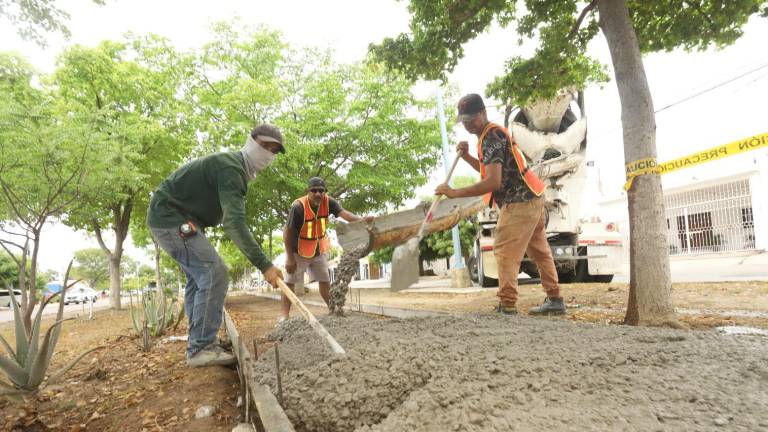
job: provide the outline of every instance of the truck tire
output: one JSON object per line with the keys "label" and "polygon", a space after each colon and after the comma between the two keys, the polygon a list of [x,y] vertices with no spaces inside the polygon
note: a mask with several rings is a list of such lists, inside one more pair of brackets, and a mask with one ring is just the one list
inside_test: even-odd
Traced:
{"label": "truck tire", "polygon": [[568,270],[564,271],[559,271],[557,272],[558,276],[558,282],[561,283],[573,283],[575,280],[575,271],[573,270]]}
{"label": "truck tire", "polygon": [[589,274],[588,269],[588,264],[587,260],[579,260],[576,264],[574,271],[574,283],[588,283],[593,281],[593,277]]}
{"label": "truck tire", "polygon": [[607,275],[593,275],[592,277],[594,282],[599,283],[608,283],[612,282],[614,275],[610,274],[605,274]]}
{"label": "truck tire", "polygon": [[540,279],[540,274],[537,267],[535,263],[531,262],[523,262],[521,264],[520,271],[526,273],[530,278],[535,279]]}

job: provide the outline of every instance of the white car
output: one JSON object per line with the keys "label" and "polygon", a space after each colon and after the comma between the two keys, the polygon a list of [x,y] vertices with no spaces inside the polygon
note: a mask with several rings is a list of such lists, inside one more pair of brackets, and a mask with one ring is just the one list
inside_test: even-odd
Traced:
{"label": "white car", "polygon": [[[11,307],[11,298],[8,289],[0,289],[0,306]],[[18,304],[21,300],[21,291],[17,289],[13,289],[13,293]]]}
{"label": "white car", "polygon": [[68,289],[65,295],[64,304],[66,305],[70,303],[81,304],[79,303],[95,302],[99,296],[97,292],[91,288],[85,287],[80,288],[76,287]]}

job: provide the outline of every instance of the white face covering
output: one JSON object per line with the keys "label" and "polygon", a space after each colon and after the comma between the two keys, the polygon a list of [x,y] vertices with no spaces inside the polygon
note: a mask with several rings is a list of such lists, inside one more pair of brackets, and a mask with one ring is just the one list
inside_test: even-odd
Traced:
{"label": "white face covering", "polygon": [[258,143],[249,135],[244,146],[241,150],[245,163],[246,173],[250,181],[253,181],[258,173],[272,163],[277,155],[263,147]]}

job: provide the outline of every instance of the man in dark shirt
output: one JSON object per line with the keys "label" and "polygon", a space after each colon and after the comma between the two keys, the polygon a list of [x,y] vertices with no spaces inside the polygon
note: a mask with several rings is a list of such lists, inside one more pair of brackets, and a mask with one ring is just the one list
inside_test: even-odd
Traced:
{"label": "man in dark shirt", "polygon": [[248,182],[254,180],[258,172],[270,164],[278,154],[285,151],[281,132],[274,126],[263,124],[254,128],[240,151],[217,153],[196,159],[184,165],[165,179],[153,194],[148,210],[147,223],[158,244],[177,262],[186,274],[185,309],[189,322],[189,331],[187,351],[187,365],[191,367],[233,364],[236,358],[216,344],[216,336],[222,322],[223,306],[228,288],[228,269],[205,235],[204,229],[222,224],[225,233],[249,260],[262,272],[269,283],[275,286],[282,273],[267,258],[247,227],[245,217],[245,200]]}
{"label": "man in dark shirt", "polygon": [[435,191],[438,195],[443,194],[450,198],[486,195],[488,203],[499,206],[499,216],[494,234],[494,253],[497,263],[499,278],[499,290],[497,296],[501,299],[497,311],[507,314],[516,314],[517,280],[521,261],[526,254],[534,261],[539,270],[543,287],[547,295],[543,305],[529,309],[530,314],[565,314],[565,306],[560,293],[557,274],[545,230],[546,212],[543,199],[544,185],[527,167],[523,156],[506,129],[489,121],[482,97],[476,94],[468,94],[460,99],[458,106],[458,119],[469,133],[478,136],[478,160],[468,153],[468,142],[463,141],[458,144],[457,151],[472,167],[481,173],[481,181],[465,188],[453,189],[447,184],[439,185]]}
{"label": "man in dark shirt", "polygon": [[[327,190],[324,180],[318,177],[313,177],[308,181],[307,195],[295,200],[290,210],[284,232],[284,241],[286,252],[286,270],[288,274],[286,284],[293,290],[296,283],[302,281],[305,273],[309,273],[311,280],[318,281],[320,294],[327,305],[330,300],[330,280],[328,272],[328,254],[330,247],[330,243],[326,234],[328,226],[328,216],[340,217],[349,223],[363,219],[369,222],[374,218],[370,216],[362,218],[342,208],[338,201],[326,194]],[[282,314],[277,322],[285,320],[289,315],[291,303],[284,294],[281,301],[282,305]]]}

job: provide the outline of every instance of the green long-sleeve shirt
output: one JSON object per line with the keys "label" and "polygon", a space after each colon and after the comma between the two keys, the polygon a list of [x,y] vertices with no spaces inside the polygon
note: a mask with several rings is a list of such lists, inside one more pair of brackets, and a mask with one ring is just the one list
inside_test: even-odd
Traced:
{"label": "green long-sleeve shirt", "polygon": [[153,195],[149,207],[147,221],[149,226],[159,228],[169,228],[176,227],[190,218],[203,227],[211,227],[222,224],[225,233],[251,262],[263,272],[273,265],[255,240],[245,224],[245,199],[247,191],[247,181],[242,154],[238,152],[223,152],[196,159],[182,166],[163,181]]}

